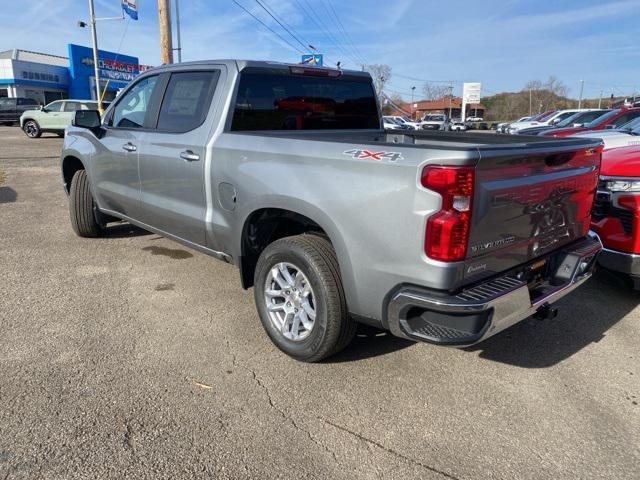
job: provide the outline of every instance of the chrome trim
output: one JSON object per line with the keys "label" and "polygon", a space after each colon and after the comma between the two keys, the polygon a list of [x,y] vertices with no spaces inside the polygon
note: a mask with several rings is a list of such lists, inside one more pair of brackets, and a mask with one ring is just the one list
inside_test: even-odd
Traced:
{"label": "chrome trim", "polygon": [[[519,285],[505,283],[505,288],[498,295],[488,296],[486,301],[468,302],[460,302],[459,296],[445,296],[438,298],[429,292],[418,287],[403,287],[392,296],[388,306],[388,325],[391,332],[396,336],[413,340],[420,340],[405,331],[407,321],[401,318],[406,309],[415,306],[444,314],[475,313],[493,310],[493,312],[487,326],[474,337],[472,335],[460,342],[446,341],[433,341],[442,344],[454,344],[458,346],[468,346],[482,341],[519,322],[535,314],[542,305],[556,302],[591,278],[595,262],[592,258],[603,249],[599,238],[595,232],[589,232],[590,241],[586,240],[570,249],[563,250],[567,255],[576,254],[582,259],[589,259],[588,271],[581,272],[576,268],[571,277],[563,285],[551,290],[542,297],[532,301],[527,284],[523,282]],[[482,286],[491,282],[485,282]]]}
{"label": "chrome trim", "polygon": [[636,276],[640,276],[640,255],[615,250],[607,248],[603,248],[601,253],[598,258],[598,263],[604,268],[626,274]]}

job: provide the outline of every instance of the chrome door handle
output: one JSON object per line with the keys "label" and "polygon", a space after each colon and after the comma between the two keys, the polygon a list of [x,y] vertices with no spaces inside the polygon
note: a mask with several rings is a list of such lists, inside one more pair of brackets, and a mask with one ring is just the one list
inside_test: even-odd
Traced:
{"label": "chrome door handle", "polygon": [[201,158],[200,157],[199,155],[190,150],[186,150],[180,153],[180,158],[186,161],[197,161]]}
{"label": "chrome door handle", "polygon": [[130,142],[125,144],[121,147],[125,150],[131,152],[133,152],[137,150],[137,147],[131,143]]}

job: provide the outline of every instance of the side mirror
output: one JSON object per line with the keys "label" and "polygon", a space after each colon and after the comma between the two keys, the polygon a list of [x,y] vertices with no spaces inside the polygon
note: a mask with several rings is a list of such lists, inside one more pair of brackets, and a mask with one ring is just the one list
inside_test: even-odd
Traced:
{"label": "side mirror", "polygon": [[100,113],[96,110],[77,110],[74,114],[72,122],[72,125],[77,127],[84,128],[92,130],[101,127],[101,122]]}

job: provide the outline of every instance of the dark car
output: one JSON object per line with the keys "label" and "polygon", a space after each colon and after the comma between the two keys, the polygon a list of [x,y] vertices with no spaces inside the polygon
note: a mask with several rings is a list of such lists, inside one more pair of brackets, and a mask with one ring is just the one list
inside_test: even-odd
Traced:
{"label": "dark car", "polygon": [[0,124],[7,123],[11,124],[19,122],[20,117],[25,111],[37,109],[40,106],[36,99],[18,97],[16,98],[0,98]]}

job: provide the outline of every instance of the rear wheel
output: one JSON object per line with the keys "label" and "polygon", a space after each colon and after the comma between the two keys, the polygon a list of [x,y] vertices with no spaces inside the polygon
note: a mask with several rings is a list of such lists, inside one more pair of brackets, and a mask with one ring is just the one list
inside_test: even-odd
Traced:
{"label": "rear wheel", "polygon": [[349,316],[335,252],[327,239],[314,235],[299,235],[278,240],[269,245],[262,253],[257,264],[254,281],[254,296],[259,315],[264,328],[276,346],[295,359],[307,362],[319,361],[342,350],[354,337],[357,325]]}
{"label": "rear wheel", "polygon": [[30,138],[39,138],[42,133],[40,128],[38,124],[35,120],[27,120],[23,126],[23,130],[26,135]]}
{"label": "rear wheel", "polygon": [[102,226],[96,220],[97,207],[91,194],[89,182],[85,170],[77,170],[73,176],[70,187],[70,195],[69,202],[70,218],[73,230],[78,236],[85,237],[99,237],[103,232]]}

